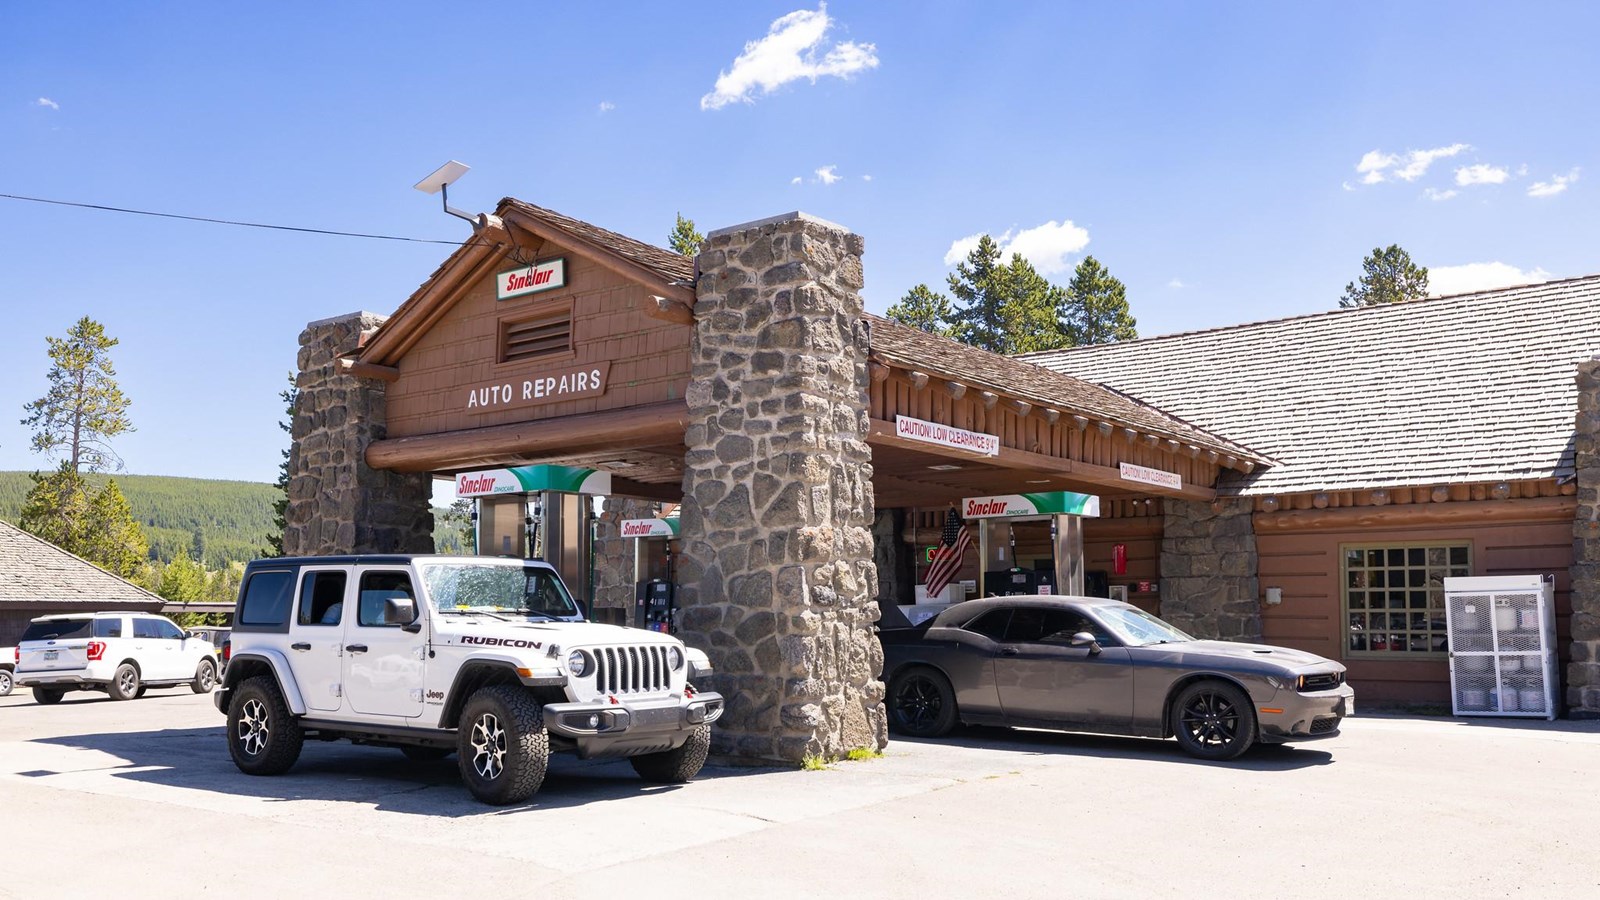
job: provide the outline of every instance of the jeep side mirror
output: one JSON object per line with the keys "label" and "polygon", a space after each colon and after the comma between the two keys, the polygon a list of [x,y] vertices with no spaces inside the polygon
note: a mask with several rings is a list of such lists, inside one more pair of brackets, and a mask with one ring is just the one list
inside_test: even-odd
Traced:
{"label": "jeep side mirror", "polygon": [[1070,638],[1070,645],[1075,647],[1082,646],[1088,646],[1091,655],[1098,654],[1101,650],[1100,646],[1093,635],[1088,632],[1077,632]]}
{"label": "jeep side mirror", "polygon": [[418,613],[415,600],[408,597],[391,597],[385,599],[384,620],[385,624],[398,624],[407,626],[418,623]]}

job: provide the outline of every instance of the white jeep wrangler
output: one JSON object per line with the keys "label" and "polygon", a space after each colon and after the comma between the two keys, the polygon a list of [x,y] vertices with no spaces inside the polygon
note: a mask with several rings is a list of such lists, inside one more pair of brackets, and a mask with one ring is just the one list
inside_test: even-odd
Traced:
{"label": "white jeep wrangler", "polygon": [[295,764],[306,737],[396,747],[413,760],[436,760],[456,751],[463,781],[478,800],[498,805],[520,802],[540,789],[551,751],[571,750],[583,758],[626,756],[646,780],[675,783],[692,779],[704,764],[710,745],[710,725],[724,711],[721,695],[696,690],[691,682],[713,672],[706,656],[666,634],[587,622],[553,568],[543,562],[484,557],[376,555],[269,559],[250,562],[241,584],[224,684],[214,697],[217,708],[228,716],[227,739],[233,761],[247,775],[280,774]]}

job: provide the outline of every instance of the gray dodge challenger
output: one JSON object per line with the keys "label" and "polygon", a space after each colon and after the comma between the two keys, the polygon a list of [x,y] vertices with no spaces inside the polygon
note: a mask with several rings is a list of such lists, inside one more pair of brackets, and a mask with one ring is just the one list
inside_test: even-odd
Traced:
{"label": "gray dodge challenger", "polygon": [[1345,666],[1314,654],[1276,646],[1195,639],[1129,603],[1099,598],[1057,596],[986,598],[955,604],[918,627],[881,630],[889,721],[895,731],[913,737],[938,737],[961,723],[1029,727],[1175,739],[1187,753],[1209,760],[1233,759],[1255,744],[1319,739],[1337,736],[1342,718],[1354,712],[1354,693],[1345,682]]}

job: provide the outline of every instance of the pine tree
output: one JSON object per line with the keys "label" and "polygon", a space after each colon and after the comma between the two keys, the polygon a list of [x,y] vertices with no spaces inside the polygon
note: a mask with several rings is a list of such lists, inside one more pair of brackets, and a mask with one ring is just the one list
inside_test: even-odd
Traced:
{"label": "pine tree", "polygon": [[132,579],[139,575],[146,564],[148,546],[139,524],[133,517],[128,502],[114,478],[97,492],[90,504],[90,527],[85,531],[83,548],[78,554],[120,577]]}
{"label": "pine tree", "polygon": [[1338,305],[1342,308],[1352,308],[1422,299],[1428,292],[1428,268],[1415,266],[1407,252],[1395,243],[1386,248],[1376,248],[1363,261],[1363,274],[1359,282],[1348,283]]}
{"label": "pine tree", "polygon": [[1076,268],[1063,297],[1064,302],[1057,312],[1061,329],[1067,337],[1069,346],[1084,346],[1132,340],[1137,337],[1136,322],[1130,313],[1124,284],[1113,276],[1092,256],[1087,256]]}
{"label": "pine tree", "polygon": [[693,257],[699,253],[699,248],[705,239],[703,235],[697,231],[693,220],[685,218],[680,213],[676,215],[676,223],[669,237],[669,246],[672,251],[684,256]]}
{"label": "pine tree", "polygon": [[[284,554],[283,541],[286,525],[286,513],[289,500],[288,493],[290,478],[291,447],[281,451],[281,458],[276,486],[281,493],[273,502],[273,527],[267,538],[268,549],[265,555],[271,557],[280,557]],[[289,388],[279,393],[286,406],[286,418],[278,424],[280,429],[292,435],[293,424],[298,391],[296,376],[292,372],[288,374]]]}
{"label": "pine tree", "polygon": [[955,308],[950,316],[953,337],[970,345],[1002,355],[1064,346],[1065,338],[1057,325],[1055,315],[1062,291],[1042,277],[1020,254],[1013,254],[1010,264],[1002,263],[1000,246],[988,235],[981,235],[978,244],[947,278]]}
{"label": "pine tree", "polygon": [[34,483],[24,501],[19,520],[22,529],[69,552],[77,553],[83,545],[90,518],[90,500],[86,481],[68,460],[63,460],[56,471],[48,475],[34,473],[31,477]]}
{"label": "pine tree", "polygon": [[933,291],[925,284],[917,284],[897,303],[888,308],[885,316],[893,321],[939,336],[953,337],[953,329],[950,323],[954,314],[948,297]]}
{"label": "pine tree", "polygon": [[162,568],[156,592],[162,597],[175,602],[194,602],[202,600],[206,593],[207,573],[199,563],[190,558],[187,552],[183,552]]}
{"label": "pine tree", "polygon": [[52,455],[65,449],[73,472],[97,471],[108,466],[121,467],[121,461],[110,448],[109,439],[134,429],[126,411],[130,404],[118,386],[109,351],[120,342],[107,336],[101,324],[85,316],[70,328],[65,338],[47,337],[48,352],[53,364],[47,376],[50,386],[46,395],[24,406],[28,415],[21,423],[34,429],[32,444],[34,451]]}

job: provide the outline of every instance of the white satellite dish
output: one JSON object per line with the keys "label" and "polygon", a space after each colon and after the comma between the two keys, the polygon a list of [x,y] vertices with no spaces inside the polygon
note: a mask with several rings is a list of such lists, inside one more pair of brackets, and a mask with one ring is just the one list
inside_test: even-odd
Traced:
{"label": "white satellite dish", "polygon": [[415,185],[415,189],[428,194],[438,193],[470,170],[470,166],[454,160],[450,160]]}

